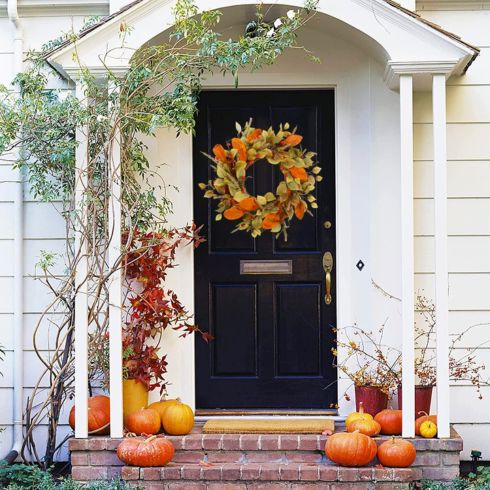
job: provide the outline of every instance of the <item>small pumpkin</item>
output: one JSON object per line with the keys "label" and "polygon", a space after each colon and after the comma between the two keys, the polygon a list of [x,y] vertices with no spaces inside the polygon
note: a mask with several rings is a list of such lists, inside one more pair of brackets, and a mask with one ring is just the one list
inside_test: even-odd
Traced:
{"label": "small pumpkin", "polygon": [[169,405],[176,404],[180,402],[178,399],[161,399],[160,401],[154,402],[150,404],[147,408],[150,409],[157,411],[159,414],[162,421],[163,414],[166,409]]}
{"label": "small pumpkin", "polygon": [[[104,435],[109,434],[110,418],[110,398],[104,395],[99,395],[88,398],[88,433],[91,435]],[[69,416],[69,425],[74,431],[75,427],[75,405],[71,409]]]}
{"label": "small pumpkin", "polygon": [[368,436],[376,436],[381,432],[381,427],[379,423],[375,420],[366,418],[358,419],[351,422],[347,428],[347,432],[353,432],[357,431]]}
{"label": "small pumpkin", "polygon": [[410,441],[400,438],[393,438],[384,442],[379,446],[377,456],[379,461],[383,466],[404,468],[412,465],[416,457],[416,450],[414,446]]}
{"label": "small pumpkin", "polygon": [[361,401],[359,404],[359,412],[352,412],[347,418],[345,424],[347,428],[353,420],[364,419],[373,420],[373,416],[365,412],[364,411],[363,403]]}
{"label": "small pumpkin", "polygon": [[380,424],[381,428],[381,433],[388,435],[401,435],[402,431],[402,410],[385,409],[375,415],[374,420]]}
{"label": "small pumpkin", "polygon": [[420,426],[420,435],[425,438],[434,438],[436,435],[438,430],[437,425],[433,422],[429,420],[425,420]]}
{"label": "small pumpkin", "polygon": [[145,439],[137,438],[126,438],[120,443],[117,449],[117,455],[119,459],[128,465],[144,467],[153,466],[164,466],[170,462],[174,455],[174,448],[172,443],[166,438],[162,436],[156,436],[154,435]]}
{"label": "small pumpkin", "polygon": [[336,433],[328,437],[325,447],[325,451],[328,458],[334,462],[342,466],[358,467],[366,465],[372,461],[376,455],[377,451],[377,446],[373,439],[368,436],[357,431],[350,433],[342,432]]}
{"label": "small pumpkin", "polygon": [[191,407],[183,403],[179,402],[178,403],[169,405],[164,411],[162,419],[164,431],[168,434],[173,435],[185,435],[191,432],[194,425],[194,413]]}
{"label": "small pumpkin", "polygon": [[127,415],[125,421],[125,426],[128,431],[139,435],[143,434],[150,435],[157,434],[161,428],[161,421],[159,413],[155,410],[151,409],[142,409],[135,412],[133,412]]}
{"label": "small pumpkin", "polygon": [[415,422],[415,434],[419,436],[421,435],[420,432],[420,427],[424,421],[430,421],[437,425],[437,416],[435,415],[429,415],[425,412],[419,412],[419,414],[423,414],[423,415],[417,418]]}

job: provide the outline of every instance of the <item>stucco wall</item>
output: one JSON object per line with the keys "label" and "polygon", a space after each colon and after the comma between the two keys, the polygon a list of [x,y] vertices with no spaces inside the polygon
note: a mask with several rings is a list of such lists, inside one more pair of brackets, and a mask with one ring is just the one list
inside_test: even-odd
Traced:
{"label": "stucco wall", "polygon": [[[338,172],[348,191],[337,196],[339,211],[337,225],[348,240],[337,245],[343,265],[337,280],[352,294],[341,296],[339,306],[339,326],[357,323],[369,328],[389,318],[388,327],[393,344],[399,341],[399,305],[379,295],[371,286],[371,278],[396,297],[400,292],[399,264],[401,260],[399,238],[398,94],[387,89],[382,81],[383,67],[372,55],[338,35],[330,36],[318,28],[303,32],[301,42],[321,56],[321,65],[310,64],[299,51],[291,53],[259,75],[242,74],[240,81],[241,87],[318,87],[337,86],[337,130],[341,137]],[[490,227],[488,217],[490,209],[490,137],[490,34],[487,27],[490,11],[424,11],[423,15],[482,47],[482,54],[464,77],[449,81],[448,92],[449,222],[450,282],[450,330],[455,333],[472,324],[490,322],[490,262],[487,251],[490,244]],[[64,229],[52,206],[36,202],[26,194],[25,217],[25,305],[26,397],[39,374],[40,364],[33,353],[30,339],[38,315],[48,300],[42,286],[34,280],[36,262],[41,250],[63,251]],[[431,95],[422,93],[415,96],[415,233],[417,286],[430,294],[433,289],[433,227],[431,143]],[[192,218],[192,193],[182,191],[192,185],[190,138],[161,131],[150,146],[151,161],[168,164],[161,169],[164,179],[182,190],[174,196],[175,209],[174,223],[181,226]],[[8,428],[0,437],[0,457],[8,450],[11,442],[12,406],[12,260],[0,260],[0,341],[7,349],[7,360],[1,366],[5,376],[0,379],[0,425]],[[452,388],[452,419],[465,439],[465,457],[472,448],[483,449],[485,458],[490,460],[490,444],[484,434],[490,423],[490,390],[484,389],[485,400],[478,401],[468,385]],[[170,392],[192,402],[193,339],[182,340],[170,332],[168,340]],[[82,23],[84,15],[45,14],[24,19],[26,48],[35,47]],[[13,174],[7,161],[0,162],[0,256],[10,258],[13,252]],[[192,253],[189,247],[180,253],[180,266],[169,279],[190,308],[193,301]],[[0,17],[0,83],[8,83],[12,77],[11,28],[6,17]],[[481,326],[469,340],[471,345],[478,345],[488,337],[486,326]],[[210,87],[231,86],[231,82],[220,77],[207,81]],[[489,350],[483,347],[478,352],[485,363],[489,360]],[[367,264],[361,273],[354,267],[359,258]],[[50,338],[45,336],[43,348],[49,350]]]}

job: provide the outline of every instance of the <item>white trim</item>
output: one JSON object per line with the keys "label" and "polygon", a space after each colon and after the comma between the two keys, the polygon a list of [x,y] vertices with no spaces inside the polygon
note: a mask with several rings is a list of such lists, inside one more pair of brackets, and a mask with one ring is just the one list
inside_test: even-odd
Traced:
{"label": "white trim", "polygon": [[[75,232],[75,253],[79,255],[75,273],[75,327],[74,336],[75,358],[74,382],[75,390],[75,438],[88,438],[88,299],[88,285],[87,281],[88,265],[87,242],[78,228]],[[76,158],[75,208],[80,218],[77,228],[85,226],[86,213],[84,200],[87,181],[88,151],[88,137],[87,128],[78,126],[76,130],[76,137],[77,143]],[[79,81],[76,85],[76,95],[83,105],[87,105],[87,99],[85,95],[83,86]]]}
{"label": "white trim", "polygon": [[[454,67],[461,71],[474,55],[475,51],[463,43],[440,32],[413,16],[389,4],[383,0],[344,0],[340,2],[331,2],[327,0],[320,0],[317,11],[346,23],[374,40],[386,53],[388,59],[396,60],[405,59],[451,59]],[[77,66],[77,62],[73,60],[72,53],[76,50],[81,63],[88,66],[100,64],[104,62],[95,51],[99,46],[106,46],[112,53],[114,63],[126,67],[135,49],[148,42],[155,36],[170,28],[173,22],[172,7],[175,0],[145,0],[120,14],[109,20],[77,41],[53,53],[49,61],[58,66]],[[198,7],[202,10],[254,5],[256,0],[198,0]],[[122,47],[119,33],[119,24],[123,21],[135,28]],[[290,6],[302,6],[301,0],[287,0]]]}
{"label": "white trim", "polygon": [[403,437],[413,437],[415,433],[415,403],[414,348],[414,246],[413,233],[414,227],[413,190],[413,85],[412,76],[404,74],[400,76],[400,155],[401,177],[401,245],[402,319],[402,361],[403,409]]}
{"label": "white trim", "polygon": [[434,186],[435,254],[435,293],[436,337],[437,397],[438,437],[446,438],[450,436],[449,375],[448,322],[448,262],[447,239],[447,162],[446,139],[446,81],[444,75],[436,74],[433,78],[433,134],[434,156]]}
{"label": "white trim", "polygon": [[[122,379],[123,375],[122,366],[122,272],[120,264],[110,277],[109,290],[109,349],[110,397],[110,435],[114,438],[123,437],[123,398]],[[121,254],[121,151],[119,121],[113,120],[114,131],[109,159],[109,166],[108,185],[109,189],[108,222],[109,243],[108,254],[109,268],[114,267]],[[118,92],[119,87],[109,84],[109,91]]]}
{"label": "white trim", "polygon": [[[28,17],[34,17],[78,15],[98,15],[103,16],[109,13],[109,0],[87,0],[83,1],[79,0],[19,0],[19,13]],[[0,2],[0,18],[7,15],[7,2],[4,0]]]}
{"label": "white trim", "polygon": [[459,64],[452,60],[442,61],[434,61],[430,60],[428,61],[388,61],[386,65],[384,76],[385,83],[392,89],[397,88],[399,77],[404,74],[414,75],[439,73],[444,74],[447,79]]}

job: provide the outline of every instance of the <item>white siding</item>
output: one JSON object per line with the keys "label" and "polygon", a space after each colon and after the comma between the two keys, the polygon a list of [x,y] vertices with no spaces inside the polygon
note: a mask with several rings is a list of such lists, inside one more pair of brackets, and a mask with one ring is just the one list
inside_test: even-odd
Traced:
{"label": "white siding", "polygon": [[[63,254],[65,229],[63,221],[53,205],[36,202],[26,188],[25,193],[25,221],[24,266],[25,304],[24,308],[25,396],[26,400],[42,371],[42,364],[33,351],[32,335],[39,318],[50,298],[45,287],[35,279],[36,266],[42,250]],[[13,368],[12,362],[13,332],[13,234],[14,226],[13,203],[15,174],[8,161],[0,160],[0,258],[0,344],[7,348],[6,361],[0,364],[0,371],[4,373],[0,380],[0,426],[7,428],[0,436],[0,460],[9,451],[12,443],[12,404],[13,392],[12,388]],[[108,11],[108,7],[101,9],[101,4],[97,5],[92,13],[80,2],[78,8],[74,9],[75,14],[40,7],[39,11],[26,18],[21,10],[26,52],[30,49],[39,49],[42,44],[72,29],[78,30],[88,15],[97,15]],[[13,78],[12,28],[4,10],[0,10],[0,83],[9,86]],[[46,319],[41,326],[42,335],[38,335],[39,347],[46,352],[54,342],[54,331]],[[64,87],[64,82],[57,76],[51,76],[50,85],[57,88]],[[43,427],[34,435],[41,448],[44,443],[45,431]],[[59,260],[54,272],[60,275],[64,273],[63,260]],[[60,441],[66,434],[68,427],[63,425],[59,437]],[[67,452],[64,448],[59,455],[60,459],[67,460]],[[46,378],[41,385],[48,386],[49,382]],[[67,415],[63,413],[62,420],[67,421]]]}
{"label": "white siding", "polygon": [[[464,340],[462,347],[473,347],[483,344],[478,353],[478,359],[490,366],[490,274],[490,47],[490,10],[436,11],[424,11],[419,12],[426,18],[459,35],[480,47],[482,51],[465,76],[450,78],[447,91],[448,171],[449,284],[450,304],[449,329],[451,334],[458,334],[472,325],[477,325]],[[432,296],[434,264],[433,215],[432,133],[431,93],[418,93],[414,100],[416,236],[415,240],[417,286]],[[451,418],[465,440],[463,456],[467,460],[472,449],[483,450],[483,459],[490,460],[490,442],[486,436],[490,430],[490,388],[483,388],[483,400],[478,400],[473,387],[456,383],[451,389]]]}

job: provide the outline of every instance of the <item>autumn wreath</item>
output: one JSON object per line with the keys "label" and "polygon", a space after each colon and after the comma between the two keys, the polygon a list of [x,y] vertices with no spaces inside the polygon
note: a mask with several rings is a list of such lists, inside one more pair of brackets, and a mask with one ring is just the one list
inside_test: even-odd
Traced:
{"label": "autumn wreath", "polygon": [[[206,184],[199,184],[206,198],[218,200],[216,220],[226,219],[238,221],[234,231],[247,231],[254,237],[260,236],[263,230],[269,230],[278,236],[282,233],[287,241],[287,229],[294,216],[301,220],[309,209],[318,207],[313,193],[317,181],[323,178],[319,175],[321,168],[315,165],[314,158],[316,154],[298,147],[304,137],[296,133],[296,129],[289,131],[289,123],[281,124],[277,133],[271,127],[267,130],[252,127],[250,120],[243,128],[236,122],[237,136],[228,141],[226,150],[221,144],[216,144],[213,148],[214,157],[205,155],[215,163],[212,167],[216,176]],[[247,181],[252,178],[246,172],[259,161],[265,161],[273,165],[278,165],[283,177],[275,190],[256,196],[250,194],[247,189]]]}

